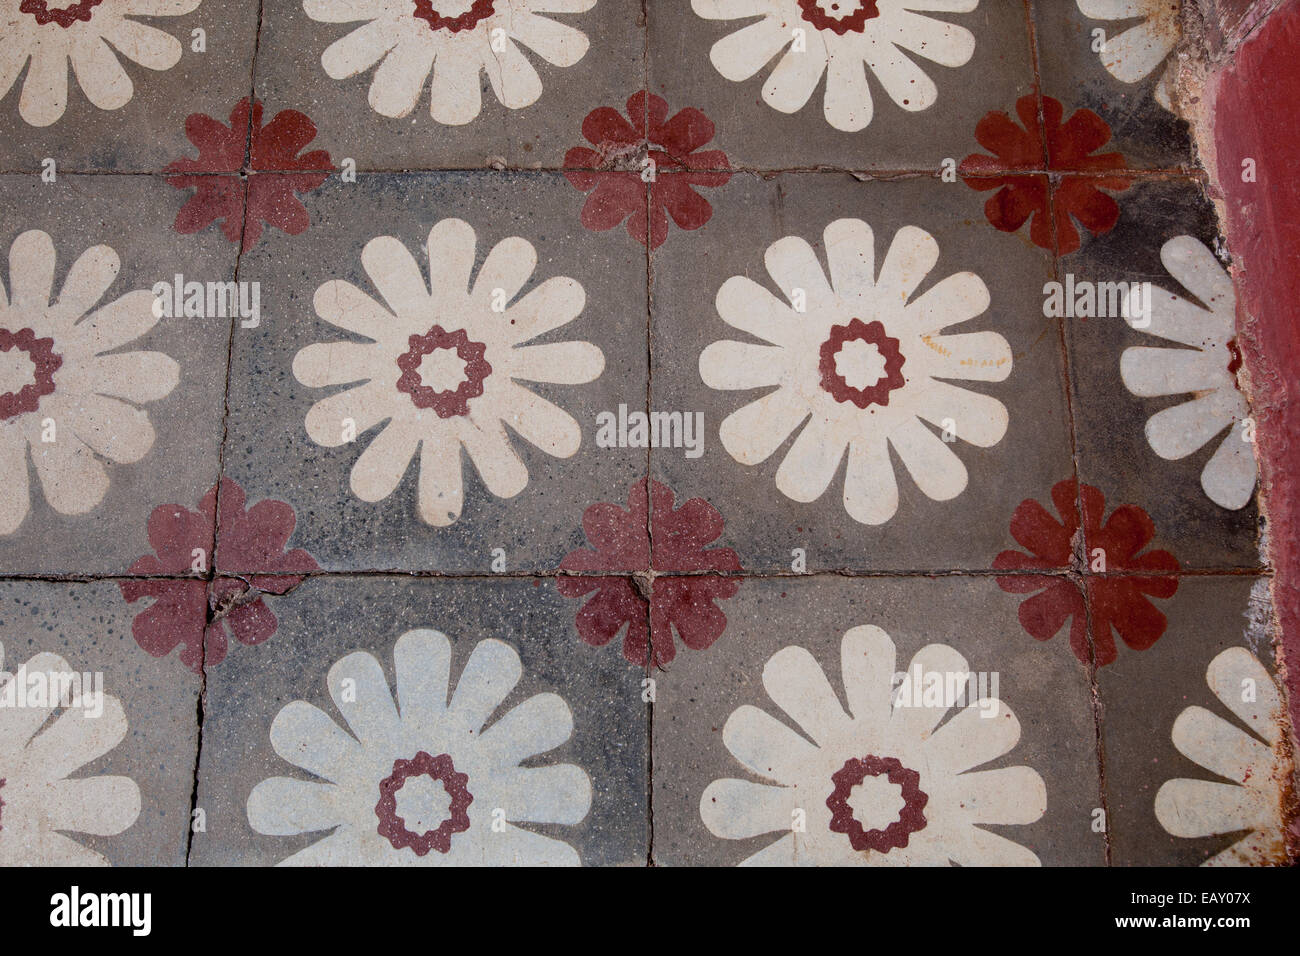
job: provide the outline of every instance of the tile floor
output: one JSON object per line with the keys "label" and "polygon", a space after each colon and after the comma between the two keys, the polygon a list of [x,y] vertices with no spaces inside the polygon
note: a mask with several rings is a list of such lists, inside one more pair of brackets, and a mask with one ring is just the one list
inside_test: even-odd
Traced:
{"label": "tile floor", "polygon": [[1177,0],[78,0],[0,0],[0,412],[0,863],[173,864],[1259,864],[1282,861],[1283,804],[1293,776],[1275,669],[1249,406],[1239,389],[1228,261],[1184,124],[1167,108]]}

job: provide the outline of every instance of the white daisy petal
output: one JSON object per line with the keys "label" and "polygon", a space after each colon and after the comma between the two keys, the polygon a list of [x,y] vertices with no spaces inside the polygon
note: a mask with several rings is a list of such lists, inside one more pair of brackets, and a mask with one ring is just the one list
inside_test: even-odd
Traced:
{"label": "white daisy petal", "polygon": [[1187,757],[1211,772],[1242,784],[1251,777],[1264,771],[1272,761],[1272,754],[1269,748],[1204,708],[1193,706],[1184,709],[1175,722],[1172,731],[1172,739],[1176,748]]}
{"label": "white daisy petal", "polygon": [[253,789],[248,798],[246,811],[250,826],[258,833],[275,836],[288,836],[330,829],[339,823],[341,814],[340,789],[333,784],[313,782],[283,777],[274,777],[262,781]]}
{"label": "white daisy petal", "polygon": [[1165,782],[1155,796],[1155,814],[1162,827],[1172,835],[1187,838],[1195,838],[1253,828],[1262,817],[1267,817],[1267,808],[1258,792],[1238,785],[1194,779],[1176,779]]}
{"label": "white daisy petal", "polygon": [[430,89],[430,114],[435,121],[447,125],[464,125],[475,119],[482,109],[480,75],[483,68],[483,58],[477,50],[463,44],[449,44],[442,47],[434,61]]}
{"label": "white daisy petal", "polygon": [[420,444],[419,436],[410,428],[396,422],[391,422],[378,433],[358,458],[350,474],[350,487],[354,494],[363,501],[372,502],[382,501],[392,494],[405,475]]}
{"label": "white daisy petal", "polygon": [[785,351],[776,347],[725,340],[711,343],[701,354],[699,368],[702,381],[711,388],[722,390],[739,390],[765,387],[779,384],[786,371]]}
{"label": "white daisy petal", "polygon": [[788,830],[792,824],[792,811],[795,798],[792,790],[736,779],[720,779],[712,782],[703,792],[700,802],[700,811],[704,824],[713,835],[726,839],[746,839],[767,833]]}
{"label": "white daisy petal", "polygon": [[1210,499],[1225,509],[1237,510],[1246,506],[1252,499],[1258,475],[1258,468],[1254,453],[1254,443],[1245,439],[1245,423],[1239,420],[1224,438],[1203,469],[1201,477],[1202,488]]}
{"label": "white daisy petal", "polygon": [[1146,423],[1145,432],[1152,450],[1163,459],[1177,460],[1194,453],[1231,424],[1231,418],[1221,413],[1220,405],[1214,394],[1208,394],[1187,402],[1167,408],[1153,415]]}
{"label": "white daisy petal", "polygon": [[729,454],[742,464],[753,465],[766,461],[808,416],[808,411],[785,389],[779,389],[741,408],[724,419],[719,429],[720,440]]}
{"label": "white daisy petal", "polygon": [[518,682],[522,674],[522,666],[518,653],[509,645],[497,640],[490,639],[481,642],[476,646],[459,679],[449,707],[452,716],[472,733],[480,731]]}
{"label": "white daisy petal", "polygon": [[1278,688],[1256,657],[1244,647],[1233,647],[1222,652],[1211,661],[1206,673],[1207,684],[1218,699],[1234,714],[1262,738],[1275,744],[1282,733],[1277,717],[1282,711],[1283,705]]}
{"label": "white daisy petal", "polygon": [[828,60],[824,48],[811,47],[802,52],[787,52],[763,84],[762,98],[769,105],[784,113],[795,113],[808,102],[827,70]]}
{"label": "white daisy petal", "polygon": [[354,766],[362,753],[361,746],[320,709],[304,701],[294,701],[282,708],[275,718],[270,729],[270,741],[276,753],[291,764],[327,781],[340,782],[346,779],[350,767]]}
{"label": "white daisy petal", "polygon": [[912,417],[890,432],[889,441],[919,489],[930,498],[937,501],[951,500],[963,492],[968,482],[967,469],[950,445]]}
{"label": "white daisy petal", "polygon": [[731,81],[744,81],[755,75],[780,51],[792,42],[792,31],[778,19],[770,17],[746,27],[717,41],[710,50],[710,60],[721,75]]}
{"label": "white daisy petal", "polygon": [[[565,700],[554,693],[536,695],[511,709],[484,731],[480,739],[480,746],[485,754],[491,755],[489,759],[502,766],[513,766],[526,759],[552,750],[566,742],[573,732],[573,715]],[[512,815],[510,819],[525,819]]]}
{"label": "white daisy petal", "polygon": [[898,504],[898,490],[887,440],[882,437],[875,440],[855,439],[851,442],[844,486],[844,504],[847,512],[854,520],[871,525],[883,524],[895,515]]}
{"label": "white daisy petal", "polygon": [[435,47],[418,39],[403,39],[390,50],[379,65],[369,89],[368,103],[375,112],[390,118],[399,118],[407,116],[414,111],[424,90],[425,83],[434,65]]}
{"label": "white daisy petal", "polygon": [[434,527],[445,527],[455,522],[462,512],[464,499],[462,463],[459,446],[449,449],[426,439],[421,443],[418,494],[418,506],[421,519]]}
{"label": "white daisy petal", "polygon": [[756,707],[744,704],[731,714],[723,728],[723,742],[732,755],[751,771],[762,778],[788,785],[798,779],[800,768],[815,755],[816,748],[783,722]]}
{"label": "white daisy petal", "polygon": [[507,821],[575,825],[585,818],[591,806],[591,790],[589,778],[581,768],[571,764],[559,764],[533,768],[515,768],[503,771],[494,781],[494,792]]}
{"label": "white daisy petal", "polygon": [[810,653],[802,648],[792,646],[782,649],[770,659],[763,669],[763,685],[775,703],[791,717],[802,730],[816,742],[823,743],[845,732],[849,722],[827,677]]}
{"label": "white daisy petal", "polygon": [[405,632],[394,645],[394,657],[398,704],[403,723],[422,735],[432,733],[447,707],[450,675],[451,647],[449,639],[443,633],[430,629],[417,629]]}
{"label": "white daisy petal", "polygon": [[398,732],[399,720],[387,679],[379,662],[373,655],[365,652],[354,652],[331,666],[327,679],[331,697],[350,730],[364,748],[373,750]]}
{"label": "white daisy petal", "polygon": [[778,469],[775,480],[777,489],[794,501],[807,503],[817,500],[826,490],[838,470],[849,442],[836,427],[837,422],[829,422],[814,416],[800,433]]}

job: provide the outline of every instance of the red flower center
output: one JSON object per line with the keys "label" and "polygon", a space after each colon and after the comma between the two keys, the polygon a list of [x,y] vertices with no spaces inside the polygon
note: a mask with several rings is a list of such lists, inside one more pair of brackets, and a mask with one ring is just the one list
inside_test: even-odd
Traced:
{"label": "red flower center", "polygon": [[[911,834],[924,828],[928,823],[922,812],[930,797],[919,789],[919,773],[903,766],[897,758],[869,755],[859,759],[851,758],[831,777],[835,788],[825,803],[832,812],[831,831],[847,835],[854,851],[873,850],[887,854],[891,849],[906,847]],[[868,777],[881,778],[899,788],[903,802],[894,821],[882,828],[865,829],[850,802],[852,791],[866,781]]]}
{"label": "red flower center", "polygon": [[[380,798],[374,810],[379,820],[378,833],[387,839],[395,849],[411,848],[421,858],[433,848],[444,854],[449,853],[452,834],[467,831],[470,825],[467,809],[474,799],[467,788],[468,775],[456,771],[452,758],[447,754],[432,756],[421,750],[410,760],[396,759],[392,774],[379,783]],[[398,794],[411,778],[428,777],[431,781],[441,784],[449,801],[446,816],[437,827],[418,833],[408,828],[406,820],[397,812]]]}
{"label": "red flower center", "polygon": [[819,30],[830,30],[841,36],[850,31],[858,33],[864,33],[866,21],[880,16],[876,0],[798,0],[803,19],[812,24]]}
{"label": "red flower center", "polygon": [[417,18],[425,20],[432,30],[444,29],[452,33],[456,33],[474,28],[479,22],[494,14],[494,0],[475,0],[467,7],[468,0],[439,0],[442,10],[436,8],[431,0],[414,0],[414,14]]}
{"label": "red flower center", "polygon": [[53,22],[66,29],[72,26],[77,21],[89,22],[93,11],[104,0],[80,0],[64,8],[50,9],[46,0],[22,0],[19,11],[33,16],[40,25],[47,25]]}
{"label": "red flower center", "polygon": [[[486,344],[471,341],[463,329],[452,333],[435,324],[425,336],[412,335],[409,339],[410,349],[396,360],[402,372],[397,384],[398,391],[409,394],[416,407],[433,409],[443,419],[467,415],[469,399],[483,395],[485,380],[493,370],[484,357]],[[438,389],[424,382],[421,371],[430,356],[434,359],[432,367],[425,370],[432,376],[444,379],[457,372],[452,366],[459,365],[460,382],[453,388],[440,381]]]}
{"label": "red flower center", "polygon": [[890,392],[905,385],[901,370],[906,358],[901,354],[899,340],[886,334],[883,324],[877,320],[866,324],[855,317],[849,324],[833,327],[829,337],[821,346],[819,366],[822,387],[841,403],[852,403],[862,410],[873,404],[887,406]]}
{"label": "red flower center", "polygon": [[[0,421],[35,411],[41,398],[55,391],[53,374],[62,365],[63,357],[53,352],[53,338],[36,338],[33,329],[25,328],[15,332],[0,327],[0,353],[8,353],[14,350],[25,354],[26,361],[16,354],[7,361],[0,357],[0,387],[4,387],[5,380],[15,376],[19,381],[30,377],[30,381],[14,389],[0,393]],[[29,361],[32,368],[29,373],[24,367]]]}

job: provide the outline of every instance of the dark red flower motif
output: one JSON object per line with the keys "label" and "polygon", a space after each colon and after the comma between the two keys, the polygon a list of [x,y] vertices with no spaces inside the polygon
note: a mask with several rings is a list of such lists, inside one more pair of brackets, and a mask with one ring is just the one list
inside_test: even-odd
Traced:
{"label": "dark red flower motif", "polygon": [[[470,825],[467,809],[474,799],[467,787],[468,775],[457,772],[450,755],[444,753],[435,757],[420,750],[411,760],[398,759],[394,762],[392,774],[379,783],[380,798],[374,810],[379,820],[378,833],[387,839],[395,849],[411,848],[417,856],[423,857],[433,848],[444,854],[449,853],[453,834],[468,830]],[[397,814],[396,800],[398,792],[409,778],[422,775],[440,783],[450,800],[449,816],[434,829],[416,833],[408,828],[404,819]]]}
{"label": "dark red flower motif", "polygon": [[1036,593],[1021,603],[1018,616],[1027,633],[1039,640],[1050,640],[1069,620],[1071,648],[1081,662],[1090,662],[1084,594],[1091,609],[1093,622],[1092,643],[1097,667],[1112,663],[1118,654],[1112,630],[1133,650],[1146,650],[1162,636],[1168,623],[1166,617],[1148,598],[1169,599],[1177,591],[1179,563],[1168,550],[1143,551],[1156,535],[1153,521],[1143,509],[1134,505],[1119,506],[1105,521],[1105,501],[1101,490],[1071,479],[1057,483],[1050,492],[1060,521],[1033,498],[1019,504],[1011,520],[1010,533],[1029,553],[1011,550],[1001,552],[993,562],[996,570],[1019,571],[1066,570],[1068,575],[1018,575],[997,578],[999,586],[1008,593]]}
{"label": "dark red flower motif", "polygon": [[101,4],[104,0],[79,0],[65,7],[51,10],[45,0],[22,0],[19,11],[33,16],[39,25],[47,25],[53,22],[65,29],[71,27],[76,21],[89,22],[95,8]]}
{"label": "dark red flower motif", "polygon": [[456,17],[449,17],[441,13],[434,5],[433,0],[414,0],[414,16],[427,22],[431,30],[445,29],[450,32],[454,33],[473,28],[482,20],[492,15],[494,11],[494,0],[475,0],[469,9]]}
{"label": "dark red flower motif", "polygon": [[[2,825],[4,802],[0,797],[0,831],[4,830]],[[6,783],[6,778],[0,778],[0,790],[2,790]]]}
{"label": "dark red flower motif", "polygon": [[[243,252],[251,248],[261,236],[264,222],[296,237],[310,226],[310,218],[298,195],[317,189],[334,169],[328,152],[320,149],[298,155],[316,136],[317,128],[307,115],[295,110],[282,110],[267,124],[262,126],[263,103],[245,98],[233,108],[228,127],[212,117],[197,112],[186,119],[187,138],[201,151],[198,159],[179,159],[164,170],[172,187],[197,190],[178,214],[173,227],[182,234],[196,233],[219,219],[224,236],[232,242],[242,241]],[[245,144],[249,160],[245,167]]]}
{"label": "dark red flower motif", "polygon": [[726,629],[726,617],[714,602],[732,597],[739,588],[739,580],[701,572],[741,571],[738,555],[731,548],[706,548],[722,534],[724,523],[721,514],[702,498],[693,498],[674,510],[674,493],[660,482],[649,482],[651,490],[647,498],[647,479],[641,480],[629,492],[627,510],[610,503],[597,503],[584,511],[583,528],[594,549],[574,550],[561,563],[561,570],[580,573],[558,578],[559,592],[569,598],[597,592],[578,612],[577,625],[581,639],[594,646],[604,646],[626,626],[622,654],[632,665],[646,666],[652,645],[654,665],[663,667],[675,657],[674,632],[686,647],[699,651],[712,645]]}
{"label": "dark red flower motif", "polygon": [[[472,341],[463,329],[450,334],[436,323],[425,336],[412,335],[408,338],[410,349],[396,360],[402,372],[397,383],[398,391],[409,394],[416,407],[433,409],[438,416],[444,419],[469,414],[469,399],[483,395],[485,379],[492,373],[492,367],[484,358],[486,344]],[[437,350],[454,351],[463,365],[464,378],[454,390],[437,391],[423,382],[419,369],[425,358]]]}
{"label": "dark red flower motif", "polygon": [[841,36],[850,31],[863,34],[867,21],[880,15],[877,5],[877,0],[797,0],[804,20],[812,24],[819,30],[830,30]]}
{"label": "dark red flower motif", "polygon": [[[873,404],[888,406],[890,392],[906,384],[901,369],[905,361],[898,339],[888,336],[882,323],[874,320],[868,324],[854,317],[849,324],[833,327],[827,340],[822,344],[819,354],[820,383],[840,403],[852,403],[862,410]],[[873,385],[865,387],[852,386],[838,370],[837,357],[847,343],[860,340],[876,348],[884,362],[883,374]]]}
{"label": "dark red flower motif", "polygon": [[[231,479],[224,479],[201,500],[197,512],[175,503],[155,508],[148,521],[148,538],[156,553],[134,561],[128,573],[152,578],[118,583],[127,602],[153,597],[153,603],[135,616],[131,630],[140,647],[155,657],[163,657],[180,645],[180,662],[195,672],[219,664],[227,654],[229,634],[245,645],[255,645],[272,637],[278,625],[262,595],[284,595],[301,583],[305,574],[320,568],[304,549],[284,550],[297,521],[293,509],[285,502],[266,498],[246,510],[244,490]],[[218,563],[230,573],[212,570],[214,532],[219,532]]]}
{"label": "dark red flower motif", "polygon": [[[976,125],[976,140],[995,155],[971,154],[960,166],[967,186],[980,191],[999,190],[985,204],[985,214],[991,224],[1000,231],[1015,232],[1031,217],[1030,238],[1037,245],[1063,256],[1080,248],[1080,237],[1072,219],[1077,219],[1092,235],[1102,235],[1117,224],[1121,209],[1114,198],[1101,190],[1122,191],[1131,187],[1130,178],[1105,173],[1126,168],[1121,152],[1092,155],[1111,139],[1110,126],[1090,109],[1079,109],[1063,122],[1064,106],[1050,96],[1042,99],[1043,123],[1040,127],[1037,99],[1031,94],[1017,101],[1016,110],[1024,127],[1018,125],[1003,111],[991,111]],[[1057,183],[1049,192],[1049,177],[1039,170],[1045,161],[1045,170]]]}
{"label": "dark red flower motif", "polygon": [[[590,193],[581,213],[582,224],[592,231],[606,231],[626,220],[629,235],[654,249],[668,238],[668,215],[682,230],[697,230],[711,219],[711,204],[693,187],[716,187],[725,184],[731,177],[729,161],[721,150],[701,150],[715,135],[714,123],[700,110],[688,107],[669,118],[666,100],[642,90],[632,95],[626,103],[628,120],[611,107],[600,107],[588,114],[582,123],[583,136],[596,148],[574,147],[565,155],[566,177],[576,189]],[[647,162],[653,163],[653,177],[647,182],[642,180],[643,171],[651,168]]]}
{"label": "dark red flower motif", "polygon": [[54,392],[56,386],[52,376],[62,366],[63,356],[53,352],[53,338],[36,338],[34,329],[24,328],[14,332],[0,327],[0,352],[7,352],[14,349],[25,353],[33,368],[33,380],[17,390],[0,394],[0,421],[35,411],[38,407],[41,398]]}
{"label": "dark red flower motif", "polygon": [[[907,847],[911,834],[924,828],[928,824],[923,811],[930,797],[919,789],[919,772],[905,767],[897,758],[869,755],[859,759],[850,759],[831,777],[835,788],[825,803],[832,812],[829,830],[847,835],[855,851],[871,850],[886,854],[892,849]],[[849,800],[852,790],[870,776],[882,776],[901,788],[904,804],[896,820],[885,828],[867,831],[857,819]]]}

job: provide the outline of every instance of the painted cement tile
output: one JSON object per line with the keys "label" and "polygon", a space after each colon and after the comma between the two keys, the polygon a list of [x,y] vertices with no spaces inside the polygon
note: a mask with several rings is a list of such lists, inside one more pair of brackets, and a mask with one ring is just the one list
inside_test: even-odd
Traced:
{"label": "painted cement tile", "polygon": [[157,171],[186,150],[186,117],[196,112],[221,114],[248,92],[258,26],[258,0],[90,0],[74,4],[41,0],[3,0],[0,9],[0,170],[39,171],[45,159],[52,158],[60,171]]}
{"label": "painted cement tile", "polygon": [[1060,645],[1034,643],[1016,627],[1014,602],[985,577],[848,580],[821,576],[804,580],[749,580],[729,607],[728,632],[709,650],[685,655],[657,679],[654,712],[654,860],[661,865],[763,863],[810,865],[1099,864],[1104,858],[1104,839],[1089,826],[1101,799],[1088,671]]}
{"label": "painted cement tile", "polygon": [[1048,256],[1021,237],[1001,234],[984,222],[977,192],[935,179],[859,182],[847,176],[788,174],[767,181],[742,176],[713,191],[714,218],[696,235],[673,238],[653,255],[654,298],[652,412],[679,414],[703,439],[652,449],[653,475],[684,499],[702,497],[721,513],[724,528],[716,543],[736,550],[741,568],[764,571],[992,568],[1003,530],[984,516],[1010,512],[1027,494],[1071,472],[1058,324],[1042,316],[1041,289],[1051,276]]}
{"label": "painted cement tile", "polygon": [[718,124],[718,145],[738,167],[776,169],[828,166],[849,169],[939,169],[945,160],[960,161],[966,146],[964,134],[986,112],[1034,91],[1026,12],[1019,2],[929,4],[931,11],[921,12],[868,0],[667,0],[655,4],[649,23],[650,89],[674,104],[699,108]]}
{"label": "painted cement tile", "polygon": [[644,85],[644,12],[633,0],[412,0],[407,3],[278,0],[266,6],[257,63],[257,95],[270,101],[283,100],[317,119],[324,137],[360,170],[479,169],[491,167],[558,168],[568,148],[580,144],[582,119],[596,107],[618,102]]}
{"label": "painted cement tile", "polygon": [[1189,168],[1193,162],[1188,126],[1173,110],[1171,85],[1176,71],[1180,0],[1134,0],[1120,4],[1097,0],[1031,0],[1043,94],[1066,102],[1071,109],[1088,108],[1100,116],[1113,132],[1113,147],[1122,153],[1128,167],[1138,169]]}
{"label": "painted cement tile", "polygon": [[[626,236],[592,234],[576,223],[583,199],[559,174],[519,174],[510,177],[464,174],[364,177],[354,185],[337,180],[305,198],[314,226],[299,238],[276,236],[244,256],[240,278],[260,283],[264,313],[260,326],[236,331],[224,471],[254,499],[268,497],[289,503],[297,515],[296,541],[324,568],[489,573],[556,570],[565,554],[582,544],[582,513],[592,501],[617,499],[645,473],[645,450],[597,446],[598,415],[645,403],[646,305],[644,248]],[[431,259],[436,276],[432,300],[427,279]]]}
{"label": "painted cement tile", "polygon": [[1114,313],[1113,295],[1099,283],[1149,283],[1150,309],[1133,308],[1131,321],[1121,315],[1067,318],[1081,479],[1116,500],[1141,506],[1155,523],[1156,543],[1172,551],[1183,568],[1258,568],[1261,520],[1255,500],[1256,472],[1249,407],[1236,382],[1235,308],[1231,282],[1220,257],[1213,209],[1194,182],[1172,181],[1139,183],[1126,195],[1115,231],[1061,261],[1061,300],[1071,299],[1076,313],[1087,312],[1087,296],[1101,291],[1106,312]]}
{"label": "painted cement tile", "polygon": [[1268,579],[1246,576],[1185,577],[1169,607],[1169,634],[1149,651],[1099,673],[1107,802],[1112,860],[1116,865],[1261,865],[1283,861],[1281,802],[1294,774],[1281,729],[1281,698],[1273,677]]}
{"label": "painted cement tile", "polygon": [[183,865],[186,858],[198,741],[199,678],[141,651],[130,634],[131,613],[114,582],[0,581],[0,683],[0,811],[0,865]]}
{"label": "painted cement tile", "polygon": [[0,531],[0,565],[7,573],[124,573],[147,548],[148,517],[158,504],[195,500],[216,481],[231,318],[206,313],[207,293],[194,299],[195,310],[174,309],[176,276],[184,283],[224,283],[234,278],[234,251],[217,236],[175,238],[170,231],[174,192],[156,177],[60,176],[55,184],[43,184],[31,177],[0,177],[4,205],[14,210],[0,229],[5,296],[0,313],[0,431],[3,449]]}
{"label": "painted cement tile", "polygon": [[572,633],[571,609],[541,578],[482,581],[334,576],[313,578],[277,604],[281,630],[273,640],[234,656],[208,672],[198,805],[207,812],[208,830],[194,837],[195,864],[302,864],[447,865],[531,863],[547,865],[644,864],[648,853],[647,776],[647,705],[643,700],[642,671],[580,642]]}

